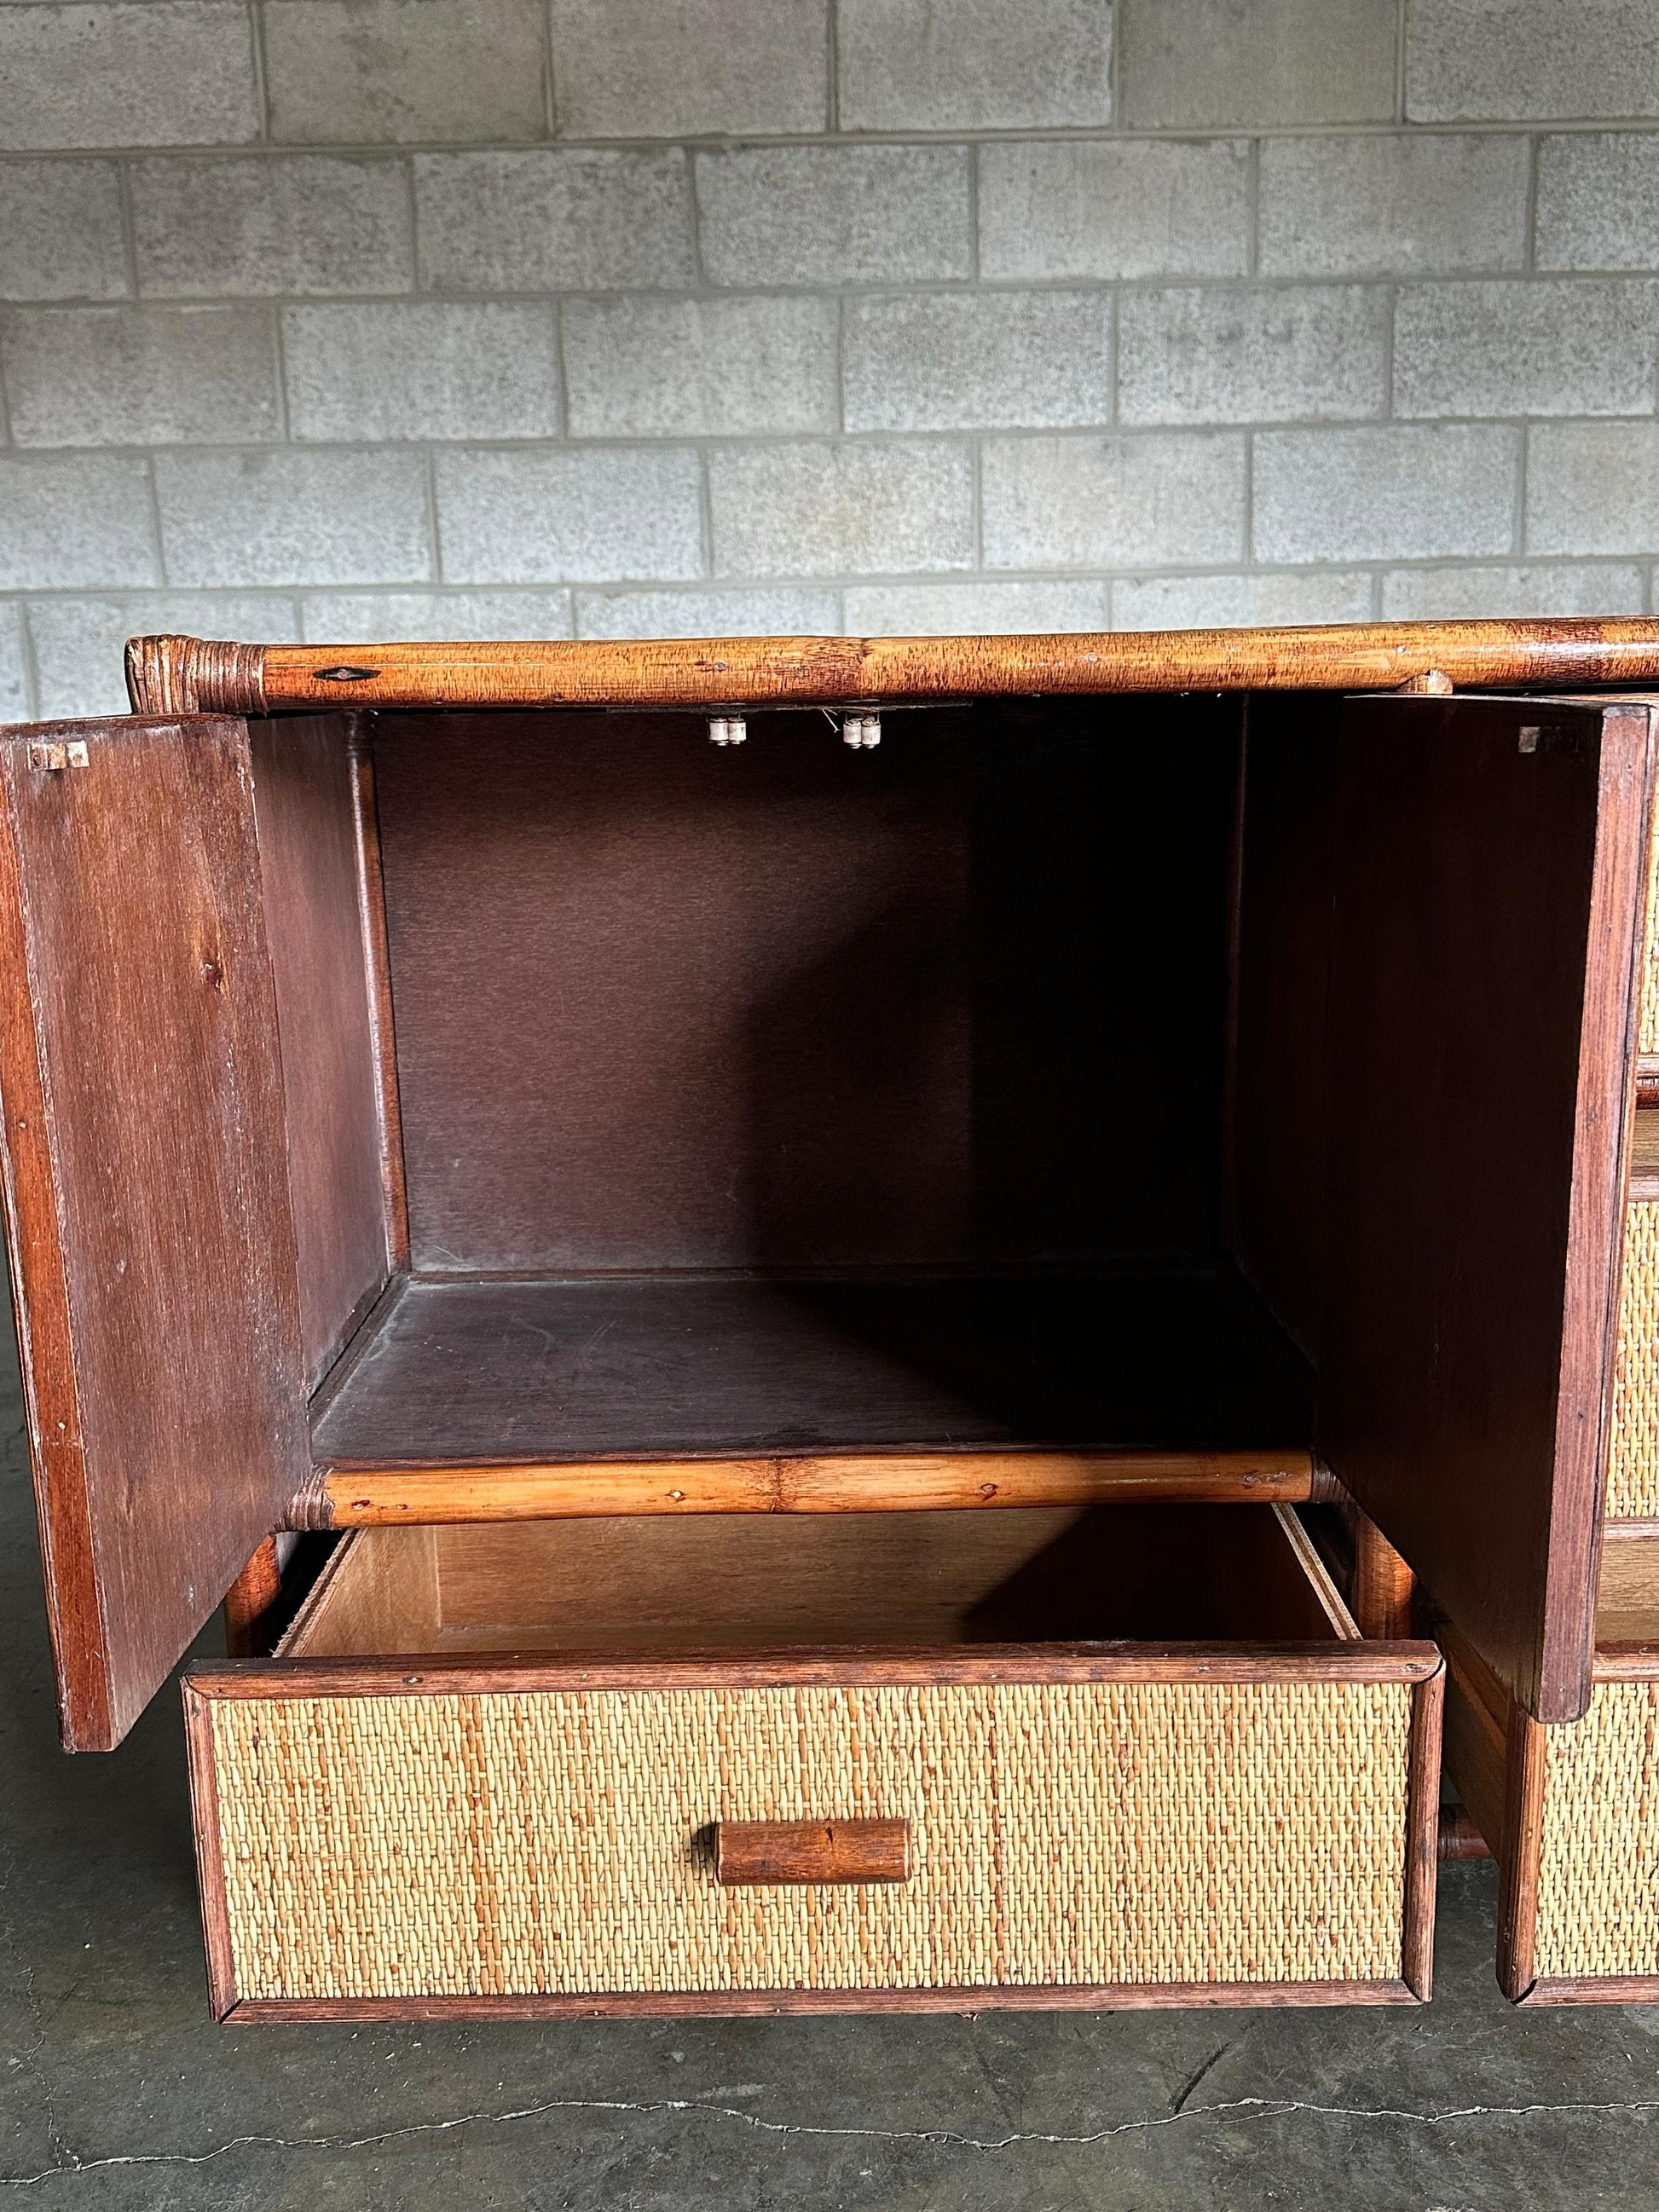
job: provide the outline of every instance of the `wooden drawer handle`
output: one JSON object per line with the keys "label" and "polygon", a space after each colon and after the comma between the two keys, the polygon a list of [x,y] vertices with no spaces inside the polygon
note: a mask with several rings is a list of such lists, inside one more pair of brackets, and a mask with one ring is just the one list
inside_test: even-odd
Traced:
{"label": "wooden drawer handle", "polygon": [[870,1819],[830,1821],[720,1822],[715,1828],[716,1878],[725,1885],[805,1884],[857,1884],[905,1881],[910,1876],[909,1822],[903,1820]]}

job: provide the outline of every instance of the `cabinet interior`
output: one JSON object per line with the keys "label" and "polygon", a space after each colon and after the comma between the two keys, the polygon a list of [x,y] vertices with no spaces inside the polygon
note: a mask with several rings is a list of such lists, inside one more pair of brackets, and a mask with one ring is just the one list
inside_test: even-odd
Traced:
{"label": "cabinet interior", "polygon": [[[313,1407],[315,1458],[343,1468],[811,1451],[1304,1448],[1312,1422],[1309,1364],[1233,1264],[1224,1224],[1229,939],[1242,724],[1237,701],[1097,700],[889,713],[878,750],[850,750],[819,714],[753,715],[742,748],[712,747],[700,716],[587,713],[380,715],[369,735],[386,965],[381,1044],[398,1121],[408,1250],[388,1269],[368,1217],[382,1201],[367,1168],[297,1219],[307,1337],[326,1377]],[[294,1130],[362,1157],[372,1044],[341,1009]],[[284,1054],[320,1024],[316,975],[307,972],[281,1009]],[[270,724],[264,744],[273,778],[293,729]]]}
{"label": "cabinet interior", "polygon": [[813,1515],[639,1516],[361,1530],[342,1545],[280,1647],[285,1658],[587,1650],[671,1652],[874,1647],[888,1650],[1124,1639],[1245,1644],[1352,1640],[1358,1634],[1324,1567],[1290,1509],[1162,1504],[1066,1510],[1020,1508]]}

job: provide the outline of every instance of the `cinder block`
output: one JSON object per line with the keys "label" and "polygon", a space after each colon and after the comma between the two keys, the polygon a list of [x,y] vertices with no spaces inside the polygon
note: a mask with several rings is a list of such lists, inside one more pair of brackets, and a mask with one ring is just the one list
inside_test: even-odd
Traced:
{"label": "cinder block", "polygon": [[1394,387],[1395,412],[1406,416],[1588,415],[1652,412],[1656,398],[1656,352],[1659,348],[1659,285],[1639,279],[1503,280],[1414,285],[1400,289],[1395,313]]}
{"label": "cinder block", "polygon": [[689,284],[696,275],[690,175],[682,153],[562,152],[492,152],[416,157],[414,167],[422,284],[451,292],[673,287]]}
{"label": "cinder block", "polygon": [[1659,551],[1659,422],[1543,424],[1528,432],[1525,546],[1528,553],[1653,554]]}
{"label": "cinder block", "polygon": [[1267,140],[1261,146],[1258,217],[1260,266],[1264,275],[1309,276],[1431,274],[1520,269],[1525,261],[1528,143],[1518,136],[1401,134]]}
{"label": "cinder block", "polygon": [[684,451],[589,448],[573,450],[441,452],[436,459],[439,530],[443,576],[450,583],[676,579],[698,576],[703,568],[697,456]]}
{"label": "cinder block", "polygon": [[0,722],[18,722],[33,719],[34,712],[30,688],[22,603],[15,601],[0,602]]}
{"label": "cinder block", "polygon": [[271,136],[279,142],[369,145],[425,142],[525,142],[548,135],[543,12],[538,0],[264,0],[265,76]]}
{"label": "cinder block", "polygon": [[981,456],[985,564],[994,568],[1103,568],[1237,561],[1244,550],[1246,445],[1240,434],[988,440]]}
{"label": "cinder block", "polygon": [[1521,453],[1521,432],[1509,428],[1474,426],[1389,427],[1261,432],[1255,438],[1253,552],[1269,563],[1415,559],[1505,554],[1512,550]]}
{"label": "cinder block", "polygon": [[292,436],[306,441],[523,438],[555,435],[560,426],[554,307],[550,303],[517,301],[398,301],[294,307],[283,311],[283,359]]}
{"label": "cinder block", "polygon": [[960,146],[878,146],[742,149],[696,155],[696,173],[703,264],[710,281],[723,285],[839,284],[959,278],[971,272],[969,149]]}
{"label": "cinder block", "polygon": [[829,115],[828,12],[822,0],[699,0],[699,5],[665,7],[657,0],[552,0],[553,68],[558,130],[569,136],[629,138],[805,132],[824,129]]}
{"label": "cinder block", "polygon": [[1540,269],[1651,270],[1659,265],[1659,134],[1627,132],[1549,136],[1539,142],[1534,258]]}
{"label": "cinder block", "polygon": [[1118,365],[1120,420],[1133,424],[1357,418],[1383,414],[1388,397],[1389,294],[1381,287],[1333,286],[1305,289],[1198,288],[1125,294],[1121,302]]}
{"label": "cinder block", "polygon": [[1391,119],[1395,112],[1396,9],[1393,0],[1121,0],[1120,118],[1129,125],[1231,129]]}
{"label": "cinder block", "polygon": [[1006,633],[1100,631],[1107,629],[1107,586],[1103,581],[1081,579],[976,580],[955,583],[872,585],[849,587],[843,597],[848,633],[857,635],[994,635]]}
{"label": "cinder block", "polygon": [[941,294],[851,300],[846,306],[842,342],[845,422],[848,430],[1081,426],[1106,423],[1111,417],[1111,301],[1106,294],[1043,291]]}
{"label": "cinder block", "polygon": [[1112,626],[1118,629],[1158,629],[1365,622],[1372,617],[1373,580],[1366,572],[1352,570],[1304,570],[1182,576],[1118,577],[1112,583]]}
{"label": "cinder block", "polygon": [[169,632],[270,642],[293,641],[299,636],[291,598],[242,592],[226,596],[170,592],[131,594],[118,598],[35,599],[29,603],[28,621],[39,669],[43,717],[69,717],[128,712],[124,670],[125,640],[134,635]]}
{"label": "cinder block", "polygon": [[842,628],[838,594],[833,588],[764,589],[708,591],[582,592],[577,597],[577,633],[584,638],[629,640],[647,638],[834,635]]}
{"label": "cinder block", "polygon": [[839,0],[838,46],[841,125],[852,131],[963,130],[1105,125],[1111,118],[1112,0]]}
{"label": "cinder block", "polygon": [[387,450],[368,453],[281,450],[259,453],[210,453],[161,454],[155,461],[167,574],[174,586],[231,586],[425,581],[431,571],[424,457],[417,452]]}
{"label": "cinder block", "polygon": [[1382,618],[1392,620],[1442,620],[1468,618],[1512,618],[1638,614],[1646,609],[1645,583],[1642,568],[1630,562],[1535,562],[1397,569],[1385,573],[1382,579]]}
{"label": "cinder block", "polygon": [[1249,171],[1248,147],[1242,141],[1063,140],[988,142],[979,148],[978,219],[981,273],[988,277],[1098,278],[1243,275],[1249,265]]}
{"label": "cinder block", "polygon": [[159,579],[147,463],[139,459],[106,454],[0,459],[0,589],[33,591],[154,584]]}
{"label": "cinder block", "polygon": [[973,563],[972,472],[967,448],[939,442],[910,444],[818,444],[719,449],[708,459],[714,572],[725,575],[872,574],[966,568]]}
{"label": "cinder block", "polygon": [[86,307],[13,310],[0,326],[0,349],[15,444],[33,446],[246,442],[276,437],[280,425],[273,316],[268,308]]}
{"label": "cinder block", "polygon": [[571,433],[579,436],[684,435],[824,430],[837,427],[836,303],[813,297],[751,297],[709,301],[633,299],[566,301],[562,307],[562,337]]}
{"label": "cinder block", "polygon": [[24,161],[0,163],[0,299],[21,301],[110,300],[125,297],[131,289],[122,228],[118,169],[112,161]]}
{"label": "cinder block", "polygon": [[573,635],[571,594],[567,591],[435,591],[392,593],[307,592],[301,599],[301,625],[307,641],[342,645],[435,640],[559,640]]}
{"label": "cinder block", "polygon": [[88,149],[127,145],[240,143],[258,137],[259,124],[249,12],[238,0],[92,0],[92,4],[0,5],[0,149]]}
{"label": "cinder block", "polygon": [[1407,10],[1406,114],[1411,121],[1621,118],[1659,114],[1659,14],[1649,0],[1412,0]]}
{"label": "cinder block", "polygon": [[412,222],[406,165],[400,160],[313,155],[194,158],[155,157],[134,162],[130,173],[140,294],[208,297],[406,291],[414,284]]}

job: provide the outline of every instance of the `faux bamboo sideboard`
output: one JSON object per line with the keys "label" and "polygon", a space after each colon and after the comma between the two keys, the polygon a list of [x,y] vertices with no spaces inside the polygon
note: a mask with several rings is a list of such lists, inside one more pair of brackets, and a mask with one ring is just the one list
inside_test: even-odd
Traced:
{"label": "faux bamboo sideboard", "polygon": [[185,1694],[213,2005],[227,2019],[1420,2001],[1430,1989],[1443,1692],[1451,1776],[1504,1869],[1499,1972],[1516,1998],[1659,1992],[1659,957],[1646,955],[1659,625],[1582,622],[1019,638],[262,647],[156,637],[129,647],[132,715],[0,736],[0,1067],[8,1235],[65,1745],[114,1745],[226,1595],[238,1657],[188,1670]]}

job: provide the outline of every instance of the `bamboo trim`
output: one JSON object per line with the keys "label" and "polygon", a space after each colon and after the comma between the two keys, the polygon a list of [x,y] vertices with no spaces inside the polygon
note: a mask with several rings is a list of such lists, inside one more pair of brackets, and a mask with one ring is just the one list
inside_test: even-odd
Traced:
{"label": "bamboo trim", "polygon": [[255,646],[169,635],[136,638],[128,644],[128,685],[136,711],[259,713],[330,706],[598,706],[717,707],[918,702],[996,695],[1086,695],[1190,690],[1399,690],[1416,678],[1440,672],[1450,686],[1581,686],[1659,681],[1659,627],[1645,618],[1626,619],[1333,625],[1320,627],[947,638],[787,637],[688,641]]}
{"label": "bamboo trim", "polygon": [[841,1456],[394,1468],[328,1464],[289,1507],[291,1527],[331,1528],[604,1516],[725,1512],[828,1512],[1000,1506],[1060,1506],[1104,1502],[1307,1503],[1323,1494],[1306,1447],[1286,1451],[1055,1453],[1048,1452],[876,1453]]}

